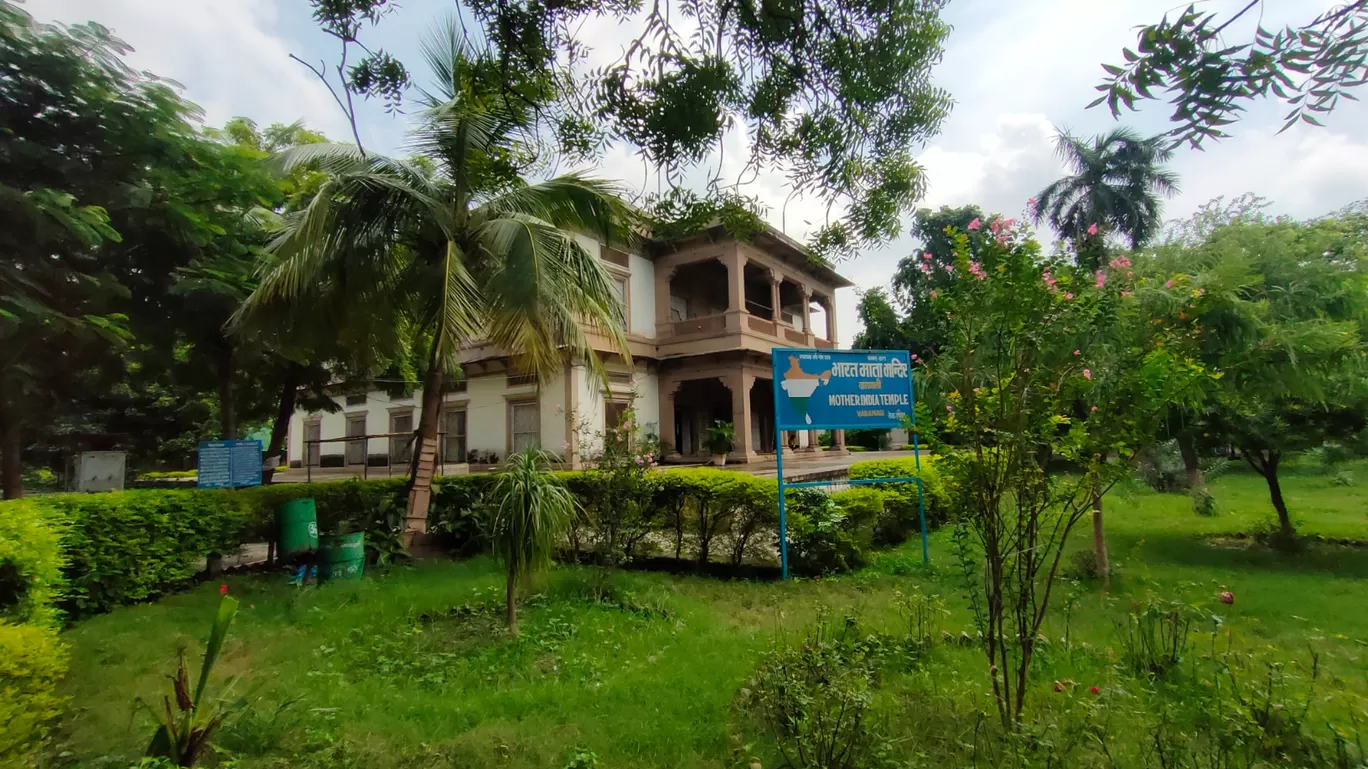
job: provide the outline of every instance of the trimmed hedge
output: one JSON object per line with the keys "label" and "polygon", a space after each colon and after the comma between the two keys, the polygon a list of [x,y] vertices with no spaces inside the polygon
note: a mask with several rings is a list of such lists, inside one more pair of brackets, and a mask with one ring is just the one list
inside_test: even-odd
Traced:
{"label": "trimmed hedge", "polygon": [[57,618],[55,604],[63,589],[62,569],[65,564],[61,542],[62,530],[52,521],[43,508],[33,500],[19,500],[5,504],[0,510],[0,622],[53,624]]}
{"label": "trimmed hedge", "polygon": [[67,649],[60,639],[54,626],[30,623],[12,624],[0,622],[0,765],[23,764],[20,760],[39,743],[46,732],[46,724],[61,713],[62,700],[56,693],[57,686],[67,670]]}
{"label": "trimmed hedge", "polygon": [[41,506],[28,499],[6,504],[0,514],[0,765],[23,764],[22,759],[43,738],[47,722],[59,714],[61,701],[56,694],[56,686],[67,670],[67,651],[58,637],[55,604],[63,589],[62,574],[61,529],[52,522]]}
{"label": "trimmed hedge", "polygon": [[[920,477],[923,486],[926,521],[929,530],[947,523],[951,516],[951,497],[945,481],[930,457],[922,457],[920,472],[915,459],[910,457],[856,462],[849,468],[850,479],[903,478]],[[877,489],[885,494],[885,510],[874,530],[873,543],[878,546],[890,546],[899,544],[916,535],[920,529],[917,488],[915,483],[872,484],[859,487]]]}

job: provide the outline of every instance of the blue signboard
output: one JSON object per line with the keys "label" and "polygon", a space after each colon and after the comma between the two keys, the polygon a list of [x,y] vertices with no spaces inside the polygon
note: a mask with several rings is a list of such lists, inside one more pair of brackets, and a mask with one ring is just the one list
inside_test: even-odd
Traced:
{"label": "blue signboard", "polygon": [[900,427],[911,417],[913,400],[910,356],[907,351],[860,351],[775,348],[772,352],[773,375],[776,386],[776,420],[779,430],[880,429]]}
{"label": "blue signboard", "polygon": [[[915,403],[909,351],[830,350],[773,348],[772,359],[775,412],[775,446],[785,446],[783,431],[867,429],[888,429],[910,425],[916,475],[907,477],[850,479],[839,482],[851,485],[899,483],[916,483],[924,563],[930,563],[924,504],[924,488],[921,480],[919,439],[915,427]],[[776,451],[781,565],[783,578],[788,578],[788,565],[785,491],[790,488],[809,488],[835,485],[837,481],[825,480],[790,483],[785,481],[783,450]]]}
{"label": "blue signboard", "polygon": [[231,488],[262,485],[262,446],[259,440],[221,440],[217,441],[204,441],[199,444],[197,486],[201,488]]}

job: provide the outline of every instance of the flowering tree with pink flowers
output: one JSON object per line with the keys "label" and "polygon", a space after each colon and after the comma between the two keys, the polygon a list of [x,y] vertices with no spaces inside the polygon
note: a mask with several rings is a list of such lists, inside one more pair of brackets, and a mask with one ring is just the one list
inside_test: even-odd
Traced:
{"label": "flowering tree with pink flowers", "polygon": [[1169,289],[1136,281],[1125,256],[1090,271],[1071,259],[1045,257],[1026,226],[997,217],[970,223],[967,231],[955,234],[954,280],[933,300],[950,327],[946,347],[925,373],[927,382],[945,401],[931,440],[951,481],[959,516],[956,544],[984,641],[991,680],[1003,727],[1012,730],[1021,720],[1036,640],[1047,612],[1067,540],[1077,524],[1088,515],[1095,494],[1110,487],[1125,470],[1107,457],[1128,457],[1150,440],[1165,405],[1199,391],[1204,371],[1166,339],[1168,325],[1148,321],[1154,311],[1164,312]]}

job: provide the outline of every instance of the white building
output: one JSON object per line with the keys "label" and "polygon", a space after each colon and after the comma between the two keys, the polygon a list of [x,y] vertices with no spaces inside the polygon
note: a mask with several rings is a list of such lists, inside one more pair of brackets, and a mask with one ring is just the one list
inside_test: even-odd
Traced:
{"label": "white building", "polygon": [[[682,241],[645,243],[639,253],[627,253],[582,236],[579,242],[604,261],[625,304],[630,362],[602,338],[594,342],[608,372],[606,382],[581,365],[569,365],[542,385],[513,369],[507,352],[476,343],[463,351],[461,361],[466,377],[444,396],[441,422],[443,463],[485,464],[534,444],[558,453],[571,465],[595,451],[586,441],[615,422],[623,409],[633,403],[638,424],[662,437],[668,457],[704,457],[703,433],[714,420],[730,420],[736,425],[735,461],[754,461],[774,451],[770,350],[775,347],[835,347],[835,290],[852,284],[825,265],[816,264],[799,245],[772,229],[743,244],[729,237],[719,227]],[[297,412],[291,422],[288,455],[290,465],[340,466],[407,464],[422,393],[396,399],[375,390],[337,396],[338,414]],[[816,450],[816,432],[788,435],[787,444]]]}

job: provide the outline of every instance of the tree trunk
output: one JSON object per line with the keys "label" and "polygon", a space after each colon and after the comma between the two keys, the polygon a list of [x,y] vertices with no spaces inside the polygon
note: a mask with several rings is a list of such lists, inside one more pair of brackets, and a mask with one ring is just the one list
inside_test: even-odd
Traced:
{"label": "tree trunk", "polygon": [[233,345],[225,339],[220,349],[218,364],[220,424],[220,438],[226,440],[236,438],[237,425],[234,404],[234,391],[235,359]]}
{"label": "tree trunk", "polygon": [[1279,537],[1282,543],[1286,545],[1291,544],[1295,539],[1295,533],[1281,490],[1278,475],[1278,468],[1280,456],[1277,452],[1273,452],[1265,465],[1264,476],[1268,486],[1271,501],[1278,515],[1279,525]]}
{"label": "tree trunk", "polygon": [[1190,433],[1182,432],[1177,437],[1177,441],[1184,464],[1189,489],[1198,489],[1203,488],[1205,484],[1199,461],[1194,437]]}
{"label": "tree trunk", "polygon": [[[270,442],[265,453],[266,457],[283,456],[290,421],[295,409],[302,368],[299,364],[290,361],[286,366],[276,415],[274,420]],[[271,466],[263,469],[263,484],[271,483],[275,469],[275,462]]]}
{"label": "tree trunk", "polygon": [[418,430],[419,438],[413,466],[404,533],[407,546],[411,546],[416,536],[426,533],[431,496],[431,483],[435,473],[440,411],[444,385],[444,378],[440,368],[433,364],[424,381],[421,412]]}
{"label": "tree trunk", "polygon": [[23,496],[22,468],[22,445],[20,425],[18,419],[8,417],[0,410],[0,499],[16,499]]}
{"label": "tree trunk", "polygon": [[517,586],[516,571],[510,562],[508,573],[506,592],[506,619],[508,628],[511,634],[515,636],[518,635],[518,631],[516,607],[516,584]]}
{"label": "tree trunk", "polygon": [[1092,506],[1093,542],[1095,554],[1095,566],[1098,577],[1103,581],[1104,585],[1109,584],[1109,559],[1105,535],[1103,512],[1102,490],[1099,474],[1093,473]]}

